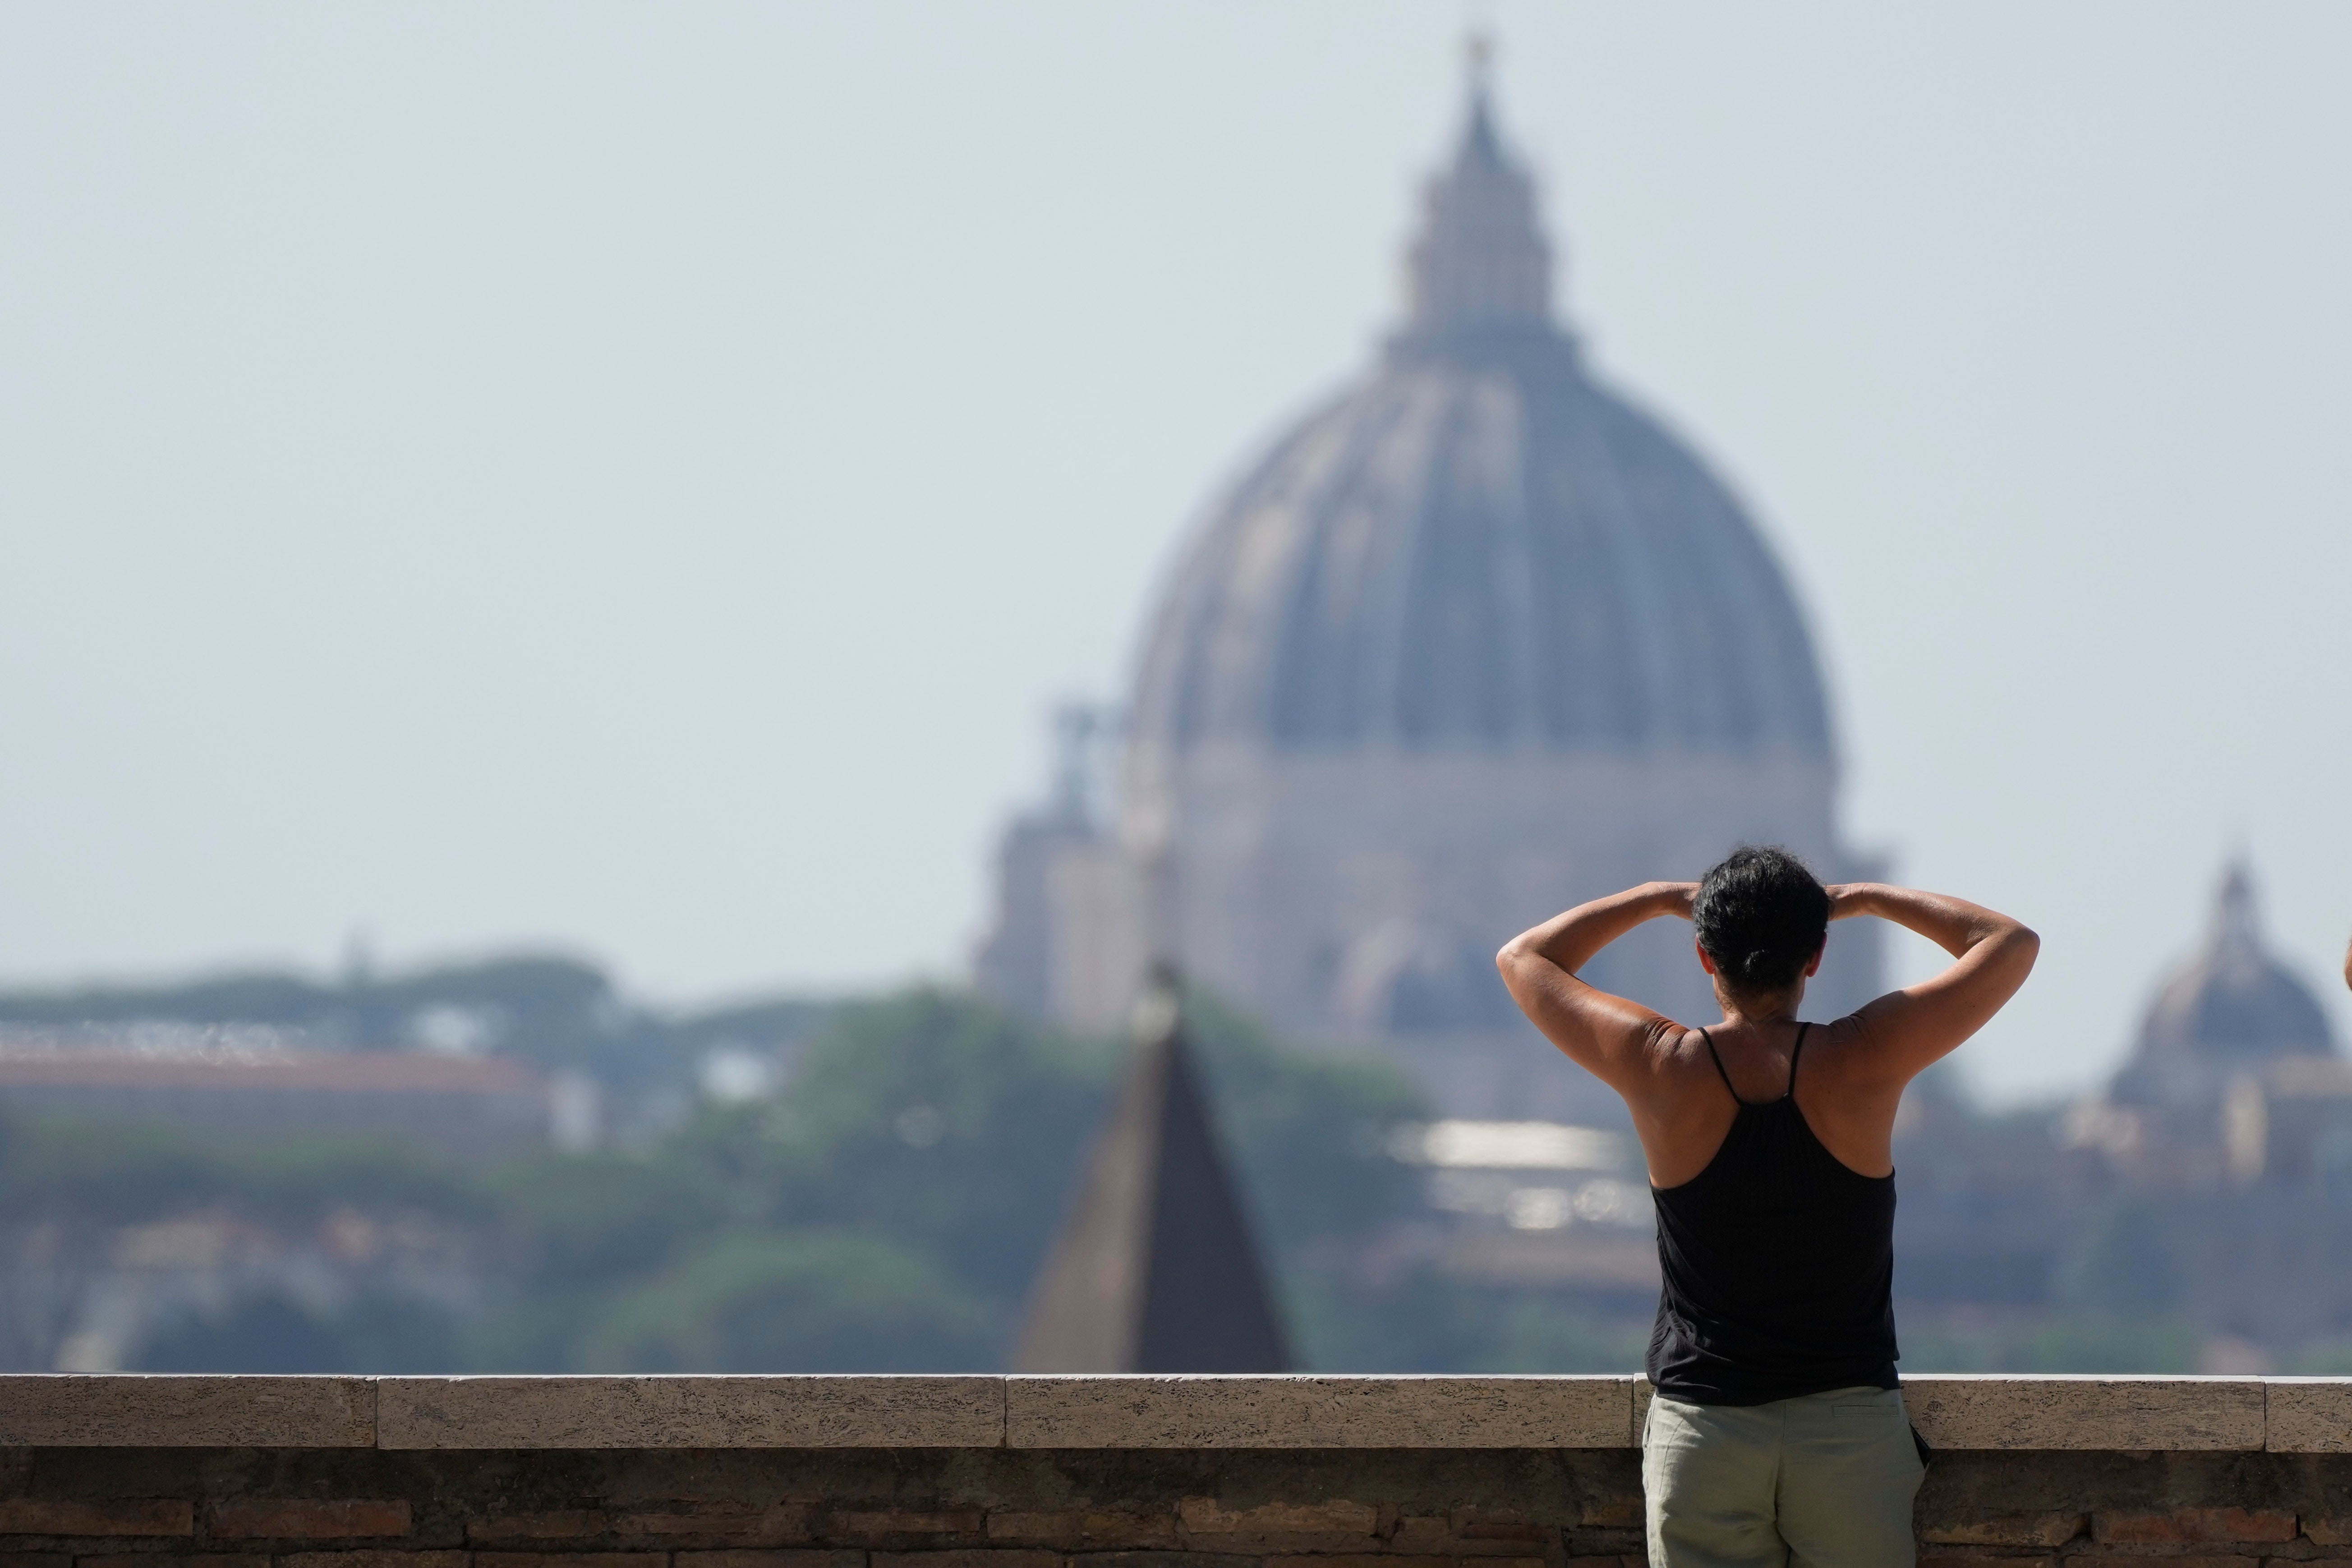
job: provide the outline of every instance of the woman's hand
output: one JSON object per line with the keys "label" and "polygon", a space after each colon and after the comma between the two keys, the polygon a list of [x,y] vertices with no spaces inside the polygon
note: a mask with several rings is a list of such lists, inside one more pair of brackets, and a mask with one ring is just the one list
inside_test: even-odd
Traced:
{"label": "woman's hand", "polygon": [[1660,882],[1650,885],[1662,904],[1659,912],[1688,921],[1692,920],[1696,896],[1700,887],[1697,882]]}
{"label": "woman's hand", "polygon": [[1831,901],[1829,919],[1834,921],[1865,915],[1873,912],[1869,901],[1871,894],[1876,890],[1875,883],[1832,884],[1825,888]]}

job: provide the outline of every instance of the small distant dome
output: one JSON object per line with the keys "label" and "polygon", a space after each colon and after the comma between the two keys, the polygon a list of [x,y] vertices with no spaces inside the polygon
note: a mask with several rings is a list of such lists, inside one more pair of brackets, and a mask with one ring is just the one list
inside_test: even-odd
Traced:
{"label": "small distant dome", "polygon": [[1376,371],[1282,437],[1204,521],[1175,574],[1147,638],[1136,689],[1131,737],[1148,753],[1169,759],[1222,741],[1276,752],[1450,752],[1780,756],[1832,762],[1828,707],[1814,652],[1789,584],[1740,504],[1698,457],[1660,423],[1593,381],[1550,313],[1551,251],[1538,222],[1534,185],[1498,140],[1482,76],[1452,163],[1428,185],[1422,229],[1410,252],[1410,315]]}
{"label": "small distant dome", "polygon": [[2219,891],[2213,933],[2205,947],[2162,983],[2146,1017],[2137,1048],[2116,1079],[2109,1097],[2120,1104],[2189,1106],[2212,1103],[2236,1077],[2283,1058],[2335,1056],[2335,1047],[2326,1018],[2313,993],[2267,952],[2263,943],[2249,869],[2242,860],[2229,868]]}

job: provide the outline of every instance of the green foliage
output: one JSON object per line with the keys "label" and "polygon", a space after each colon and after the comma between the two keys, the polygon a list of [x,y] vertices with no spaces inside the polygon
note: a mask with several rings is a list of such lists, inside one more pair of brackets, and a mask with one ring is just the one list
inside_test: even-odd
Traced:
{"label": "green foliage", "polygon": [[488,1172],[483,1179],[496,1199],[509,1257],[525,1268],[534,1294],[558,1295],[661,1268],[681,1242],[726,1222],[723,1202],[704,1171],[672,1158],[640,1159],[604,1151],[575,1156],[543,1150]]}
{"label": "green foliage", "polygon": [[421,1374],[446,1373],[459,1363],[458,1326],[444,1312],[415,1302],[366,1297],[332,1314],[309,1310],[272,1294],[236,1302],[218,1313],[203,1314],[176,1325],[142,1348],[132,1370],[190,1373]]}
{"label": "green foliage", "polygon": [[2290,1375],[2338,1377],[2352,1376],[2352,1339],[2326,1338],[2308,1342],[2299,1346],[2286,1359],[2282,1371]]}
{"label": "green foliage", "polygon": [[[489,1260],[498,1304],[462,1326],[389,1296],[326,1316],[277,1297],[249,1299],[167,1327],[143,1357],[152,1368],[277,1370],[912,1370],[988,1367],[1001,1357],[1128,1057],[1124,1042],[1076,1038],[946,988],[922,987],[821,1008],[780,1003],[709,1016],[695,1039],[801,1031],[791,1087],[774,1101],[705,1108],[649,1149],[577,1155],[545,1151],[478,1166],[393,1140],[283,1139],[43,1121],[0,1128],[0,1218],[63,1223],[97,1244],[112,1227],[218,1209],[299,1237],[342,1208],[386,1219],[425,1216]],[[1607,1334],[1555,1305],[1413,1273],[1377,1290],[1343,1281],[1347,1261],[1417,1202],[1417,1175],[1384,1152],[1395,1124],[1428,1114],[1411,1080],[1385,1062],[1291,1047],[1210,995],[1192,996],[1186,1015],[1216,1116],[1307,1356],[1323,1365],[1517,1368],[1629,1364]],[[547,960],[435,972],[432,995],[536,1018],[548,1030],[533,1060],[571,1061],[608,997],[600,977]],[[366,981],[372,997],[404,1007],[423,994]]]}
{"label": "green foliage", "polygon": [[573,1360],[575,1370],[610,1372],[773,1372],[958,1371],[989,1363],[1003,1328],[995,1314],[922,1253],[879,1237],[834,1230],[723,1235],[699,1245],[658,1277],[613,1296],[583,1328]]}
{"label": "green foliage", "polygon": [[1083,1154],[1100,1120],[1116,1059],[1098,1044],[1082,1043],[969,996],[927,986],[874,1001],[843,1005],[807,1043],[790,1091],[768,1108],[709,1115],[679,1140],[669,1158],[694,1163],[742,1220],[861,1230],[885,1236],[938,1258],[950,1272],[992,1296],[1018,1297],[1033,1276],[1064,1210]]}
{"label": "green foliage", "polygon": [[2092,1311],[2069,1311],[2020,1316],[2000,1322],[1973,1325],[1946,1322],[1906,1323],[1901,1330],[1902,1369],[1910,1373],[1979,1372],[2020,1373],[2147,1373],[2194,1372],[2205,1335],[2193,1322],[2168,1316],[2128,1316]]}
{"label": "green foliage", "polygon": [[496,1207],[478,1173],[427,1148],[390,1136],[253,1138],[200,1131],[152,1122],[116,1122],[86,1117],[14,1117],[0,1121],[0,1217],[12,1222],[121,1226],[215,1206],[229,1207],[265,1224],[307,1229],[340,1208],[413,1208],[469,1220],[487,1218]]}
{"label": "green foliage", "polygon": [[1386,1154],[1390,1135],[1399,1123],[1428,1119],[1430,1109],[1417,1084],[1393,1064],[1370,1057],[1303,1050],[1279,1041],[1264,1026],[1209,994],[1195,992],[1186,999],[1187,1023],[1212,1091],[1222,1134],[1239,1170],[1266,1249],[1281,1256],[1320,1242],[1360,1237],[1416,1207],[1420,1174]]}
{"label": "green foliage", "polygon": [[1388,1278],[1369,1280],[1346,1267],[1310,1268],[1293,1276],[1293,1330],[1308,1363],[1317,1369],[1335,1372],[1625,1373],[1640,1369],[1649,1331],[1647,1321],[1608,1310],[1573,1293],[1465,1280],[1426,1266],[1404,1269]]}

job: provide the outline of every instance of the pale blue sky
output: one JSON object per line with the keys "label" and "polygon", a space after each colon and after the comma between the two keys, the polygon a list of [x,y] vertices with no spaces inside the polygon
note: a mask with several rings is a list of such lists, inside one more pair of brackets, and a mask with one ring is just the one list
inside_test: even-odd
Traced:
{"label": "pale blue sky", "polygon": [[[1057,696],[1119,689],[1142,605],[1185,520],[1275,423],[1360,365],[1393,311],[1413,187],[1454,132],[1463,10],[1444,3],[440,5],[14,5],[0,24],[0,978],[19,982],[284,959],[325,965],[363,924],[387,963],[516,942],[579,948],[665,999],[956,972],[982,922],[992,831],[1043,776],[1042,719]],[[1545,178],[1567,309],[1603,372],[1672,419],[1751,500],[1808,602],[1838,696],[1853,837],[1893,852],[1903,875],[2011,908],[2046,933],[2041,973],[1970,1055],[1979,1081],[2009,1095],[2085,1083],[2121,1050],[2153,976],[2197,937],[2223,852],[2251,846],[2274,937],[2345,1019],[2332,969],[2352,920],[2352,721],[2347,721],[2351,466],[2352,11],[2335,4],[1688,5],[1496,5],[1506,125]]]}

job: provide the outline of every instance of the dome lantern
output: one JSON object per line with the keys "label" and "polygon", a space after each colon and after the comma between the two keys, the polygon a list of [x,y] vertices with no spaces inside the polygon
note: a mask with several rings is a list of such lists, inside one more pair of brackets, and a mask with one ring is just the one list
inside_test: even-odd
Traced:
{"label": "dome lantern", "polygon": [[1496,331],[1549,331],[1551,251],[1538,219],[1533,183],[1505,151],[1493,121],[1490,77],[1491,42],[1480,34],[1467,41],[1468,105],[1464,132],[1451,165],[1430,180],[1425,189],[1423,224],[1409,252],[1410,310],[1406,342]]}

